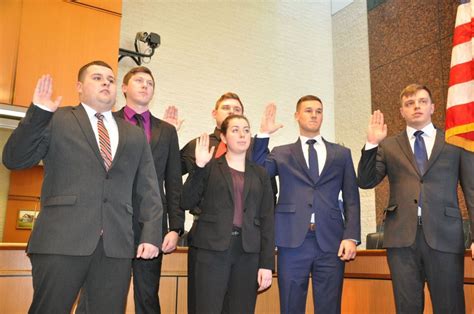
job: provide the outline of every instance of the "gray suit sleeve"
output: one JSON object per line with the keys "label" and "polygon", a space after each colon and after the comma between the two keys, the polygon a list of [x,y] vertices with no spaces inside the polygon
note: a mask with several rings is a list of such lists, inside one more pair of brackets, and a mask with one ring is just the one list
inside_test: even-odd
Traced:
{"label": "gray suit sleeve", "polygon": [[141,227],[140,243],[149,243],[159,247],[162,242],[162,230],[163,208],[159,189],[156,183],[157,181],[156,173],[150,147],[144,135],[140,162],[135,177],[135,191],[132,192],[139,201],[140,215],[138,218],[139,223]]}
{"label": "gray suit sleeve", "polygon": [[384,152],[383,148],[380,144],[378,147],[368,150],[362,149],[362,154],[358,166],[358,173],[357,182],[359,187],[363,189],[369,189],[374,187],[382,181],[386,174],[386,169]]}
{"label": "gray suit sleeve", "polygon": [[474,153],[462,149],[461,155],[460,172],[460,182],[463,192],[465,199],[466,204],[468,211],[470,222],[471,234],[474,234]]}
{"label": "gray suit sleeve", "polygon": [[8,140],[3,151],[3,162],[6,167],[11,170],[28,168],[38,164],[40,160],[44,158],[49,148],[51,121],[54,113],[43,110],[32,104],[31,104],[25,116],[21,121]]}

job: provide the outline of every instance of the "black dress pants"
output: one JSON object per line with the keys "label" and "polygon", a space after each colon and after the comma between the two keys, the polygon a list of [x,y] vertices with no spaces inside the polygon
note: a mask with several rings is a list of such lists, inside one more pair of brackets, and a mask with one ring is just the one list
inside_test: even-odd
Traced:
{"label": "black dress pants", "polygon": [[246,253],[243,249],[241,235],[232,237],[229,249],[225,251],[214,251],[200,248],[196,248],[195,278],[196,294],[196,314],[246,313],[254,313],[258,288],[257,279],[259,260],[259,253]]}
{"label": "black dress pants", "polygon": [[29,313],[70,313],[81,287],[85,288],[88,292],[87,302],[85,306],[87,313],[92,314],[115,313],[124,313],[131,275],[131,259],[111,258],[106,256],[103,247],[102,237],[91,256],[72,256],[49,254],[29,254],[31,260],[34,294]]}

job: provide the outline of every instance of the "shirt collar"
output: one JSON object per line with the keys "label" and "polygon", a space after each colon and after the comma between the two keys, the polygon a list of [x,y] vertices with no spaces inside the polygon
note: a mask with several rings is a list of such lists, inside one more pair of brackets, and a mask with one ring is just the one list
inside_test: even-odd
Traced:
{"label": "shirt collar", "polygon": [[[96,118],[95,115],[98,112],[89,106],[83,103],[81,103],[90,119],[92,117]],[[101,112],[101,113],[106,121],[110,121],[113,119],[111,110],[105,112]]]}
{"label": "shirt collar", "polygon": [[[433,137],[435,134],[436,130],[432,122],[420,130],[423,131],[424,135],[428,137]],[[406,130],[407,134],[409,139],[414,137],[414,133],[418,130],[407,125]]]}
{"label": "shirt collar", "polygon": [[301,137],[299,137],[302,144],[306,144],[307,140],[312,139],[316,140],[317,144],[322,144],[323,142],[322,136],[320,134],[315,137],[311,137],[313,138],[306,137],[302,135],[299,136]]}
{"label": "shirt collar", "polygon": [[[134,116],[136,113],[136,111],[130,107],[126,105],[124,108],[124,113],[127,119],[129,120],[133,120],[135,119]],[[141,114],[145,121],[149,121],[150,119],[150,111],[148,110]]]}

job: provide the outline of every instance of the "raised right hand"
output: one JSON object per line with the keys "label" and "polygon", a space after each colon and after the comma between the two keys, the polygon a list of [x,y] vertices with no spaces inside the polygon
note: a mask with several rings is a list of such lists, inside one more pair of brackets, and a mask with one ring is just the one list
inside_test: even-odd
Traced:
{"label": "raised right hand", "polygon": [[271,134],[272,134],[278,130],[283,127],[283,124],[279,123],[276,122],[276,104],[272,102],[266,105],[264,113],[261,119],[260,132],[260,133]]}
{"label": "raised right hand", "polygon": [[198,138],[197,138],[195,151],[195,155],[196,165],[201,168],[205,167],[206,164],[212,159],[215,147],[216,146],[214,146],[209,149],[209,135],[205,133],[204,133]]}
{"label": "raised right hand", "polygon": [[370,118],[368,127],[367,132],[367,142],[372,143],[370,144],[378,145],[387,135],[387,126],[384,122],[384,118],[383,114],[380,110],[376,110],[371,116]]}
{"label": "raised right hand", "polygon": [[63,96],[59,96],[55,101],[51,100],[53,91],[52,77],[48,74],[43,76],[38,80],[33,96],[33,103],[40,105],[46,106],[52,112],[56,111],[60,104]]}
{"label": "raised right hand", "polygon": [[174,106],[168,106],[165,111],[163,118],[163,120],[169,123],[175,127],[176,131],[179,131],[183,123],[184,119],[179,120],[178,108]]}

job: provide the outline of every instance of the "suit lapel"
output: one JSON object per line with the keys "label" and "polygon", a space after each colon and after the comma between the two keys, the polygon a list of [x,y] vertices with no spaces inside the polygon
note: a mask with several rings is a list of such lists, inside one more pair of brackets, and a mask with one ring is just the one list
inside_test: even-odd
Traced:
{"label": "suit lapel", "polygon": [[296,160],[302,170],[306,175],[310,181],[311,182],[313,182],[311,177],[312,177],[308,167],[302,151],[301,142],[299,138],[298,139],[295,143],[290,146],[290,150],[292,154],[292,155]]}
{"label": "suit lapel", "polygon": [[398,135],[396,139],[402,151],[405,155],[407,159],[417,173],[421,176],[423,175],[419,173],[419,172],[414,156],[413,152],[411,148],[409,140],[406,131],[403,131]]}
{"label": "suit lapel", "polygon": [[150,115],[151,123],[151,131],[150,146],[152,150],[153,152],[153,150],[158,143],[161,135],[161,126],[160,128],[161,121],[157,118],[153,117],[155,116]]}
{"label": "suit lapel", "polygon": [[225,159],[225,155],[224,155],[218,159],[217,162],[224,178],[225,178],[226,183],[233,202],[234,202],[233,187],[233,183],[229,167]]}
{"label": "suit lapel", "polygon": [[122,119],[115,119],[115,116],[114,118],[115,120],[117,125],[118,131],[119,136],[117,149],[112,163],[111,168],[115,165],[123,150],[125,146],[127,140],[127,136],[126,127],[127,127],[126,123],[129,123]]}
{"label": "suit lapel", "polygon": [[72,112],[77,120],[80,127],[84,135],[92,150],[93,150],[101,165],[105,168],[104,162],[102,157],[100,154],[100,150],[93,130],[91,124],[90,120],[83,106],[81,104],[73,108]]}
{"label": "suit lapel", "polygon": [[444,147],[445,143],[445,133],[437,129],[435,130],[436,134],[435,141],[433,146],[432,151],[428,160],[428,163],[426,168],[425,173],[428,172],[431,167],[437,159],[442,151]]}

